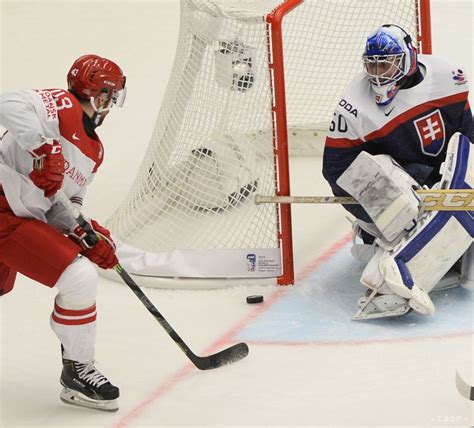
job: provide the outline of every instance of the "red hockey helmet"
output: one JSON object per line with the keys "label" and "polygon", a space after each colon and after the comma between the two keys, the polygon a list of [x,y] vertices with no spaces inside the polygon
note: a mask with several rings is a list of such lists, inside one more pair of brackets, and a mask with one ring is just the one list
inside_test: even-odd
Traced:
{"label": "red hockey helmet", "polygon": [[68,86],[69,90],[81,99],[88,100],[95,98],[104,93],[109,94],[114,104],[121,107],[125,100],[126,90],[125,86],[126,78],[119,66],[112,61],[94,54],[88,54],[76,59],[69,71],[67,76]]}

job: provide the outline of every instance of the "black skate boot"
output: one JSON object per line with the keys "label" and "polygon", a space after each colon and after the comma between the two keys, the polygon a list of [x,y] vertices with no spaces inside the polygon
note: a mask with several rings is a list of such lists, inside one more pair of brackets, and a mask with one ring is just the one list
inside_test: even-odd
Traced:
{"label": "black skate boot", "polygon": [[60,398],[64,403],[100,410],[113,412],[118,410],[118,405],[117,400],[119,396],[119,388],[111,384],[109,380],[97,370],[93,362],[85,363],[69,360],[63,358],[63,368],[60,380],[63,387]]}

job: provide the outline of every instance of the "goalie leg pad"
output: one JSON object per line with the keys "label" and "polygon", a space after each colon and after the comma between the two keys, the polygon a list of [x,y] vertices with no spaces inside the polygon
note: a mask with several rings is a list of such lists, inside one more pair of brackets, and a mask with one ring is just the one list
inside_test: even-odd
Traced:
{"label": "goalie leg pad", "polygon": [[[381,237],[380,233],[373,223],[367,223],[359,219],[352,222],[352,232],[353,230],[351,253],[353,257],[357,260],[367,264],[374,255],[376,250],[376,239]],[[359,238],[363,243],[358,243]]]}
{"label": "goalie leg pad", "polygon": [[[417,226],[404,237],[392,248],[379,248],[366,267],[361,278],[362,284],[380,293],[388,294],[389,290],[401,297],[407,299],[409,306],[421,314],[433,314],[435,309],[428,293],[432,291],[442,278],[464,253],[464,261],[462,278],[473,278],[472,251],[466,252],[472,246],[474,233],[473,213],[464,211],[434,212],[426,213],[420,217]],[[443,188],[472,188],[474,180],[474,145],[460,134],[455,134],[449,144],[441,183]]]}
{"label": "goalie leg pad", "polygon": [[462,263],[461,278],[461,286],[467,289],[474,290],[474,244],[471,244],[469,250],[464,254]]}
{"label": "goalie leg pad", "polygon": [[382,235],[388,242],[392,242],[406,230],[411,229],[419,213],[419,199],[413,189],[419,187],[418,183],[414,180],[388,155],[381,155],[373,156],[365,152],[361,152],[344,173],[337,179],[337,184],[355,198],[362,206],[371,218]]}
{"label": "goalie leg pad", "polygon": [[[411,307],[420,313],[429,314],[434,313],[434,306],[428,294],[455,263],[469,248],[472,244],[474,236],[474,223],[471,212],[464,211],[452,212],[434,212],[424,215],[416,229],[390,253],[381,258],[379,266],[385,282],[393,292],[408,299]],[[474,145],[465,137],[457,133],[450,141],[442,179],[442,187],[450,189],[463,188],[472,188],[474,171]]]}

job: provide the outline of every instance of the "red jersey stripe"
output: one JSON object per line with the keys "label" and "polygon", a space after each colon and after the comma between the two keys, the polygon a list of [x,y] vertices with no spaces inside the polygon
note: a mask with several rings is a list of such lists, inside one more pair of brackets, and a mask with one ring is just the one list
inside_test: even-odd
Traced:
{"label": "red jersey stripe", "polygon": [[338,138],[327,137],[325,142],[325,146],[327,147],[336,148],[348,148],[355,147],[359,146],[365,142],[359,139]]}
{"label": "red jersey stripe", "polygon": [[467,100],[468,92],[461,93],[445,97],[434,100],[431,100],[423,104],[417,106],[397,116],[391,121],[386,124],[382,128],[371,133],[366,136],[364,140],[368,141],[379,138],[383,138],[389,134],[399,126],[408,121],[434,108],[438,108],[453,104]]}

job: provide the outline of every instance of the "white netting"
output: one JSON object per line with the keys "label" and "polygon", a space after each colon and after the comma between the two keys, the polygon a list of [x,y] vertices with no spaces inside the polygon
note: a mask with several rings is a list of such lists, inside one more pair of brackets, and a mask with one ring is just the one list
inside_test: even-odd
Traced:
{"label": "white netting", "polygon": [[[200,2],[185,1],[182,8],[180,36],[172,75],[145,160],[128,199],[112,219],[111,226],[120,239],[132,245],[151,251],[168,251],[176,248],[197,249],[222,248],[275,248],[277,244],[275,231],[276,215],[274,206],[255,207],[251,199],[257,189],[260,193],[274,192],[274,176],[272,134],[271,91],[266,52],[267,39],[263,19],[247,23],[206,13]],[[191,3],[200,7],[190,8]]]}
{"label": "white netting", "polygon": [[287,112],[289,128],[326,130],[336,105],[352,78],[363,70],[361,58],[367,36],[380,25],[390,23],[397,24],[411,34],[416,44],[417,30],[417,0],[308,0],[288,14],[284,21],[285,74],[287,99]]}
{"label": "white netting", "polygon": [[[181,0],[180,33],[172,75],[144,161],[129,195],[109,222],[109,226],[119,240],[133,247],[153,253],[188,251],[226,254],[231,259],[233,250],[273,249],[278,252],[278,218],[275,206],[253,204],[254,193],[275,195],[275,168],[273,116],[272,109],[273,97],[265,16],[280,4],[282,0]],[[284,19],[285,74],[287,95],[287,112],[290,134],[297,134],[301,130],[315,131],[326,127],[336,103],[350,79],[362,68],[360,59],[365,39],[374,28],[383,23],[397,23],[416,36],[416,0],[307,0]],[[279,275],[280,269],[278,259],[271,268],[264,269],[268,276]],[[251,272],[254,260],[245,266]]]}

